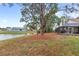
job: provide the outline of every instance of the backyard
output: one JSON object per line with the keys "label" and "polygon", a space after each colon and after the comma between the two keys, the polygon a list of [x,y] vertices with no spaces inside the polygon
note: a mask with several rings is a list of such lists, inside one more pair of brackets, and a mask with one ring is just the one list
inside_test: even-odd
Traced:
{"label": "backyard", "polygon": [[67,4],[68,3],[18,3],[20,4],[14,3],[3,3],[1,4],[0,5],[0,17],[1,15],[0,20],[0,56],[76,56],[78,55],[79,57],[79,12],[78,14],[79,10],[79,4],[73,3],[75,4],[71,3]]}
{"label": "backyard", "polygon": [[70,36],[64,35],[60,35],[56,33],[45,33],[42,37],[39,33],[39,35],[27,36],[29,37],[24,36],[22,37],[16,38],[9,40],[10,39],[6,40],[0,41],[0,55],[31,55],[29,56],[34,55],[36,56],[37,55],[47,56],[45,55],[50,56],[65,56],[63,55],[68,56],[77,55],[75,56],[79,55],[79,36],[74,36],[68,35]]}

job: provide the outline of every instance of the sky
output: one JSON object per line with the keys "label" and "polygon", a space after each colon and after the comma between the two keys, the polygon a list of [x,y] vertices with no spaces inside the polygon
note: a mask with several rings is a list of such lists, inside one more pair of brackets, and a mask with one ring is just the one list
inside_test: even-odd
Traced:
{"label": "sky", "polygon": [[[79,17],[79,12],[76,13],[74,12],[67,15],[71,17],[71,18],[75,18]],[[60,17],[64,15],[62,14],[65,12],[62,11],[60,11],[55,14]]]}
{"label": "sky", "polygon": [[5,6],[1,6],[0,4],[0,27],[4,27],[2,28],[9,27],[23,27],[24,23],[20,22],[21,15],[20,11],[21,7],[17,5],[11,6],[13,7]]}
{"label": "sky", "polygon": [[[73,12],[66,15],[70,16],[71,18],[75,18],[79,17],[79,11],[75,11],[77,12]],[[67,5],[72,6],[71,3],[59,3],[58,7],[61,9],[63,9],[61,8]],[[64,12],[62,11],[60,11],[55,14],[60,17],[63,16]],[[74,9],[75,8],[79,10],[79,7],[76,5],[74,5]],[[75,4],[76,4],[76,3],[75,2]],[[78,3],[77,2],[77,4],[78,4]]]}

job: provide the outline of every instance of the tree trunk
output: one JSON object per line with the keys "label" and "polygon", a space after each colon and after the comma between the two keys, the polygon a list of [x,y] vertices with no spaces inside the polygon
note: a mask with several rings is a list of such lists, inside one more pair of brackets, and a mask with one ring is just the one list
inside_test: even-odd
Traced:
{"label": "tree trunk", "polygon": [[45,13],[45,4],[44,3],[40,3],[40,32],[42,36],[45,32],[46,23],[44,15]]}

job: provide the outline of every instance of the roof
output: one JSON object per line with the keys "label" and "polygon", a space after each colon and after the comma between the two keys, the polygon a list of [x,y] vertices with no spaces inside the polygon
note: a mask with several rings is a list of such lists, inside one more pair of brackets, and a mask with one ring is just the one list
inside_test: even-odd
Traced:
{"label": "roof", "polygon": [[79,26],[79,19],[73,19],[71,20],[70,20],[66,23],[62,26]]}
{"label": "roof", "polygon": [[67,23],[62,26],[79,26],[79,23]]}
{"label": "roof", "polygon": [[72,21],[77,22],[79,22],[79,19],[72,19]]}

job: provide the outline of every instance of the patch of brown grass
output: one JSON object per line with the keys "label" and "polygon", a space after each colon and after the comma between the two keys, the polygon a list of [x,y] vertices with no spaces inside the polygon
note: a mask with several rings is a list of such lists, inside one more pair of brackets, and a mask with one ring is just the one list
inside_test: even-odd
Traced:
{"label": "patch of brown grass", "polygon": [[[23,55],[32,56],[49,56],[56,55],[54,56],[59,55],[72,55],[72,51],[69,50],[71,47],[67,46],[64,45],[67,45],[63,43],[64,41],[60,39],[63,39],[63,36],[61,35],[56,34],[58,33],[46,33],[43,35],[39,35],[41,34],[26,37],[26,36],[18,38],[17,38],[10,40],[5,40],[0,42],[0,55],[7,56],[5,55],[13,56],[17,56],[15,55],[20,56],[25,56]],[[68,50],[66,50],[67,48]]]}
{"label": "patch of brown grass", "polygon": [[62,38],[62,36],[56,33],[46,33],[43,35],[39,34],[31,36],[30,38],[29,36],[29,39],[36,40],[43,40],[54,39],[58,39]]}

